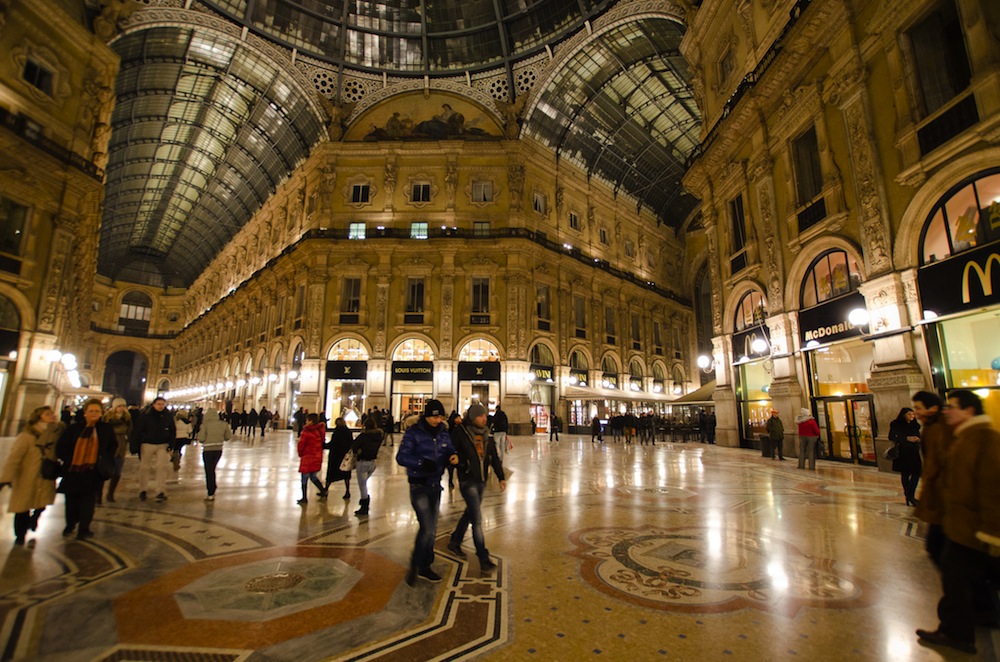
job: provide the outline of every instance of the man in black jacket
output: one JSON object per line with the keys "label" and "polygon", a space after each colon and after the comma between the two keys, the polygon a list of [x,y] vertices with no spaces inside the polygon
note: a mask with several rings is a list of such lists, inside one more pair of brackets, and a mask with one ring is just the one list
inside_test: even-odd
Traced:
{"label": "man in black jacket", "polygon": [[501,465],[503,463],[508,444],[507,435],[508,435],[509,423],[507,415],[501,408],[500,404],[498,403],[494,414],[492,418],[492,429]]}
{"label": "man in black jacket", "polygon": [[460,557],[466,557],[460,546],[471,523],[476,551],[483,572],[490,572],[497,567],[490,559],[482,529],[481,503],[489,468],[492,467],[499,480],[501,491],[505,490],[506,484],[504,471],[497,453],[496,445],[487,430],[487,409],[479,404],[473,404],[467,412],[462,424],[455,427],[452,433],[452,442],[459,457],[458,472],[461,492],[466,503],[466,508],[448,543],[448,550]]}
{"label": "man in black jacket", "polygon": [[173,414],[166,410],[166,400],[157,396],[148,410],[139,420],[134,429],[129,448],[133,454],[140,453],[139,500],[147,500],[148,473],[155,465],[155,485],[158,492],[156,497],[157,501],[164,501],[167,497],[165,493],[168,474],[171,463],[171,445],[175,443],[176,429]]}

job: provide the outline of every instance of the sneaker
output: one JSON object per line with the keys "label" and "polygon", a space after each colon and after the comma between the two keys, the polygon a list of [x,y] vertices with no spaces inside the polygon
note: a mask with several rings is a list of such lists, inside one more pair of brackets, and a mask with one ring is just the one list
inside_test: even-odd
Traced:
{"label": "sneaker", "polygon": [[452,553],[461,558],[466,558],[466,553],[462,549],[460,544],[452,541],[450,541],[447,546],[448,551],[452,552]]}
{"label": "sneaker", "polygon": [[916,633],[921,643],[925,643],[950,647],[965,653],[974,654],[978,653],[974,642],[964,642],[953,637],[939,630],[933,631],[929,631],[918,629]]}
{"label": "sneaker", "polygon": [[147,493],[146,491],[142,491],[139,493],[139,497],[140,501],[145,501],[147,498]]}
{"label": "sneaker", "polygon": [[156,501],[161,502],[167,500],[168,497],[165,493],[161,492],[162,493],[158,493],[156,497]]}
{"label": "sneaker", "polygon": [[410,566],[410,567],[406,574],[405,578],[405,582],[408,586],[413,587],[416,581],[417,573],[415,566]]}
{"label": "sneaker", "polygon": [[441,582],[442,577],[438,574],[429,566],[419,570],[417,574],[421,577],[433,583]]}
{"label": "sneaker", "polygon": [[494,571],[498,566],[489,559],[490,558],[480,559],[480,565],[482,573],[486,573]]}

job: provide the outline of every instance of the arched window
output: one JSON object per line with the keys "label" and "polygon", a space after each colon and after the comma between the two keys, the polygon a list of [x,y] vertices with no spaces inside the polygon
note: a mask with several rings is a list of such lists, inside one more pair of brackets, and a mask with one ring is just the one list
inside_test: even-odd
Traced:
{"label": "arched window", "polygon": [[545,345],[541,343],[537,343],[532,349],[530,355],[530,363],[535,364],[548,366],[552,366],[555,364],[553,356],[549,348]]}
{"label": "arched window", "polygon": [[629,370],[629,375],[630,389],[635,391],[642,390],[643,371],[641,365],[637,360],[630,361]]}
{"label": "arched window", "polygon": [[766,316],[766,302],[762,294],[756,290],[749,290],[741,298],[736,308],[734,327],[735,331],[738,332],[750,327],[757,326],[763,324]]}
{"label": "arched window", "polygon": [[433,350],[427,342],[418,338],[411,338],[404,341],[397,346],[393,353],[393,360],[398,361],[434,361],[434,354]]}
{"label": "arched window", "polygon": [[117,329],[118,332],[127,335],[143,336],[147,334],[150,326],[152,307],[152,300],[146,293],[139,291],[130,291],[123,296]]}
{"label": "arched window", "polygon": [[589,363],[585,354],[579,350],[575,350],[571,353],[569,365],[570,365],[571,369],[580,370],[589,370]]}
{"label": "arched window", "polygon": [[835,249],[822,254],[814,260],[807,271],[802,287],[801,298],[801,308],[806,309],[833,298],[856,291],[861,282],[861,277],[856,261],[843,250]]}
{"label": "arched window", "polygon": [[929,264],[1000,238],[1000,226],[990,221],[1000,215],[1000,167],[981,172],[953,187],[942,196],[929,215],[922,232],[920,247],[920,264]]}
{"label": "arched window", "polygon": [[459,361],[470,362],[478,362],[499,361],[500,357],[499,350],[496,345],[487,339],[480,338],[471,340],[463,346],[459,354]]}
{"label": "arched window", "polygon": [[369,359],[368,353],[364,345],[356,339],[352,338],[345,338],[335,343],[331,348],[328,354],[328,360],[335,361],[365,361]]}
{"label": "arched window", "polygon": [[618,388],[618,368],[614,360],[611,356],[605,356],[602,362],[602,383],[605,388],[610,388],[614,389]]}
{"label": "arched window", "polygon": [[683,372],[679,366],[675,366],[672,371],[673,391],[673,395],[683,395],[685,378]]}
{"label": "arched window", "polygon": [[304,349],[302,343],[298,342],[292,356],[292,369],[301,374],[302,366],[302,362],[304,359]]}

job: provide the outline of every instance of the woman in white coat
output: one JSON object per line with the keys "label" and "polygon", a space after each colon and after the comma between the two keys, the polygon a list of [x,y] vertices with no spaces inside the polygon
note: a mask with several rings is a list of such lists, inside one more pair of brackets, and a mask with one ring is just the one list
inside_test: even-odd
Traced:
{"label": "woman in white coat", "polygon": [[15,545],[24,545],[27,531],[36,529],[39,516],[47,506],[53,504],[55,499],[55,480],[42,479],[41,470],[42,458],[56,459],[55,448],[57,438],[66,425],[59,423],[55,413],[51,407],[45,406],[36,409],[31,413],[21,433],[16,437],[0,477],[0,488],[11,485],[12,489],[8,511],[14,514]]}

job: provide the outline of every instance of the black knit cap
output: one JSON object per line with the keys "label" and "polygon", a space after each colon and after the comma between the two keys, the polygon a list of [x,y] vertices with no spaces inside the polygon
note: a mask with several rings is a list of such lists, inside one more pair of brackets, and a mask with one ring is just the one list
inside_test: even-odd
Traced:
{"label": "black knit cap", "polygon": [[429,399],[426,403],[423,417],[433,416],[445,416],[446,413],[442,403],[436,399]]}

